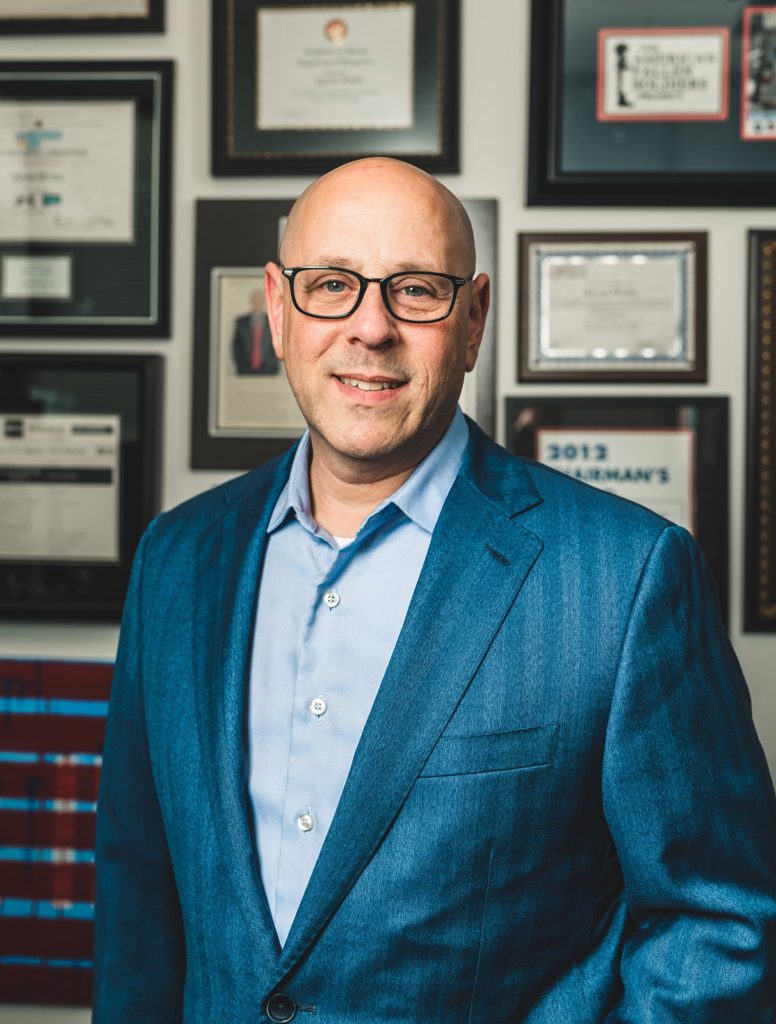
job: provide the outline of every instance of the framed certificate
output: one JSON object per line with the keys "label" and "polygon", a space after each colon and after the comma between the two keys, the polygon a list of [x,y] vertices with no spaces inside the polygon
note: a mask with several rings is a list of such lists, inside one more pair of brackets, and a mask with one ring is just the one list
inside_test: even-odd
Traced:
{"label": "framed certificate", "polygon": [[715,580],[721,609],[727,619],[728,608],[728,397],[641,398],[628,396],[616,398],[507,398],[506,403],[507,447],[516,454],[542,462],[577,479],[639,503],[689,530],[700,544]]}
{"label": "framed certificate", "polygon": [[0,987],[4,1001],[27,1004],[91,1006],[92,997],[94,930],[94,871],[95,823],[105,726],[113,669],[112,663],[93,661],[20,660],[0,659],[0,693],[2,750],[0,757],[0,831],[4,838],[4,855],[0,862],[0,889],[3,894],[3,913],[0,917],[0,942],[5,953],[0,961]]}
{"label": "framed certificate", "polygon": [[168,337],[169,331],[170,174],[172,63],[123,62],[119,63],[5,63],[0,71],[0,203],[6,212],[0,222],[0,336],[121,336]]}
{"label": "framed certificate", "polygon": [[776,345],[774,329],[776,322],[776,301],[774,293],[776,274],[776,229],[751,231],[749,237],[749,337],[746,490],[746,534],[744,605],[744,630],[752,632],[776,632],[776,497],[774,493],[774,454],[776,450],[776,421],[774,417],[774,375],[776,371]]}
{"label": "framed certificate", "polygon": [[776,201],[773,167],[776,154],[776,91],[773,72],[773,50],[776,43],[776,6],[709,0],[694,4],[663,0],[634,0],[624,5],[617,0],[532,0],[532,48],[528,204],[727,206],[773,205]]}
{"label": "framed certificate", "polygon": [[373,0],[369,2],[295,3],[290,0],[213,0],[213,132],[212,169],[214,175],[310,174],[325,171],[349,159],[372,155],[395,156],[435,172],[458,171],[458,50],[459,0]]}
{"label": "framed certificate", "polygon": [[135,547],[159,505],[160,462],[161,356],[110,356],[0,353],[0,612],[8,617],[119,619]]}
{"label": "framed certificate", "polygon": [[705,233],[569,234],[519,234],[519,293],[518,379],[527,382],[702,382],[706,380],[707,237]]}
{"label": "framed certificate", "polygon": [[0,32],[7,33],[32,34],[142,32],[164,32],[164,0],[4,0],[0,6]]}

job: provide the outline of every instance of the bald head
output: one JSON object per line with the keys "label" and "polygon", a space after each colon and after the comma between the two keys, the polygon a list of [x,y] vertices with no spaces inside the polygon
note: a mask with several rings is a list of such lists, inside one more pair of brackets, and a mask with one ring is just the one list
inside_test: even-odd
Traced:
{"label": "bald head", "polygon": [[[386,228],[405,221],[413,230],[402,235],[417,255],[404,254],[416,269],[433,269],[468,277],[475,271],[475,248],[472,227],[465,209],[453,193],[430,175],[416,167],[392,158],[374,157],[359,160],[343,165],[319,178],[304,191],[292,208],[282,240],[280,254],[281,262],[287,266],[318,262],[326,265],[336,261],[325,256],[347,259],[348,253],[323,252],[319,258],[309,251],[309,237],[320,239],[319,228],[326,229],[332,218],[340,220],[338,236],[346,238],[350,226],[355,233],[367,227],[376,233],[382,230],[387,244],[391,233]],[[429,261],[446,261],[433,267]]]}

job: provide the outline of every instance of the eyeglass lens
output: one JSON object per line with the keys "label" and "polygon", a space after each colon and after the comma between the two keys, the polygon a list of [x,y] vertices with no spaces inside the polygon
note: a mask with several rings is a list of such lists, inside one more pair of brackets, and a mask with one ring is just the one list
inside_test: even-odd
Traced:
{"label": "eyeglass lens", "polygon": [[[430,273],[417,272],[393,275],[386,281],[385,293],[389,310],[395,316],[419,322],[444,317],[451,311],[456,289],[453,282],[445,277]],[[295,274],[294,281],[296,302],[305,313],[325,317],[347,316],[357,306],[362,284],[355,275],[343,270],[302,269]]]}

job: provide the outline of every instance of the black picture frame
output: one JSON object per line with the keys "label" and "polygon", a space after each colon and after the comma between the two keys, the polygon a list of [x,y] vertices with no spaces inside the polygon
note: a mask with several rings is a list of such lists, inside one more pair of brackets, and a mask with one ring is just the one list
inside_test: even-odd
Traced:
{"label": "black picture frame", "polygon": [[776,420],[774,412],[776,361],[775,349],[776,303],[774,299],[774,281],[776,277],[776,229],[749,231],[748,373],[746,475],[745,575],[744,586],[744,632],[776,632],[776,499],[774,495],[774,454],[776,450]]}
{"label": "black picture frame", "polygon": [[[4,352],[0,354],[0,421],[7,452],[8,438],[24,438],[31,417],[85,418],[84,424],[72,433],[109,433],[91,425],[100,417],[118,417],[120,438],[116,460],[118,483],[111,467],[99,482],[117,486],[116,557],[73,559],[71,541],[62,542],[66,557],[0,558],[0,614],[7,618],[119,620],[135,549],[143,531],[159,509],[161,476],[162,357],[157,355],[95,355]],[[5,483],[91,483],[95,473],[74,461],[71,467],[57,462],[42,469],[39,455],[29,468],[10,461],[0,468]],[[34,495],[36,505],[48,500]]]}
{"label": "black picture frame", "polygon": [[[751,87],[743,72],[751,75],[752,33],[756,8],[727,0],[709,0],[696,4],[677,3],[672,0],[633,0],[625,5],[616,0],[532,0],[530,113],[527,205],[627,206],[659,204],[665,206],[773,206],[776,202],[776,117],[757,138],[745,125]],[[633,33],[693,30],[724,33],[728,48],[726,60],[720,59],[720,115],[665,116],[637,119],[626,111],[627,121],[601,110],[599,87],[611,60],[598,51],[602,33],[616,30]]]}
{"label": "black picture frame", "polygon": [[[25,116],[34,119],[34,127],[22,133],[31,152],[47,144],[39,138],[48,133],[56,144],[65,149],[71,125],[93,106],[95,118],[109,101],[115,103],[129,129],[120,136],[123,145],[135,156],[121,182],[121,196],[100,197],[80,226],[63,233],[50,225],[38,235],[19,226],[0,233],[0,337],[112,337],[165,338],[170,332],[171,191],[173,62],[169,61],[121,61],[113,62],[6,62],[0,70],[0,99],[30,106]],[[30,212],[30,223],[38,222],[48,204],[67,211],[71,194],[77,203],[86,190],[82,177],[93,161],[84,161],[78,142],[72,157],[43,153],[46,174],[56,173],[65,185],[37,183],[37,155],[30,155],[29,179],[15,199]],[[62,292],[41,285],[30,268],[21,293],[7,287],[12,265],[32,268],[64,266],[65,280]],[[123,219],[123,228],[104,230],[93,226],[114,217]],[[110,150],[104,137],[95,136],[95,152]],[[103,167],[100,183],[113,188],[114,180]]]}
{"label": "black picture frame", "polygon": [[[546,232],[518,234],[518,381],[528,383],[704,383],[707,379],[707,300],[708,236],[706,232]],[[616,331],[626,319],[630,326],[642,310],[648,319],[638,327],[644,333],[655,312],[646,303],[675,304],[677,353],[662,356],[653,350],[649,358],[634,346],[631,339],[621,338],[626,347],[620,360],[612,358],[613,349],[596,358],[591,350],[585,355],[553,359],[541,354],[541,322],[550,312],[550,293],[561,270],[574,277],[575,305],[563,311],[570,331],[586,317],[590,318],[590,332],[600,330],[599,338],[616,338]],[[643,294],[638,277],[628,283],[627,275],[602,279],[586,286],[597,293],[582,301],[580,275],[585,262],[611,260],[614,256],[624,259],[672,261],[676,279],[670,282],[675,292],[650,294],[653,284],[646,282]],[[577,329],[572,341],[578,350],[582,332]],[[627,293],[621,300],[615,292],[627,288]]]}
{"label": "black picture frame", "polygon": [[322,173],[350,159],[376,155],[394,156],[435,173],[453,173],[459,171],[459,0],[375,0],[369,3],[330,4],[315,0],[301,6],[308,13],[332,7],[339,13],[348,8],[376,11],[381,7],[412,7],[415,24],[412,90],[412,124],[405,128],[261,128],[259,122],[259,49],[257,20],[261,11],[301,8],[291,0],[213,0],[212,173],[216,176],[304,175]]}
{"label": "black picture frame", "polygon": [[36,34],[137,33],[162,33],[165,29],[165,0],[145,0],[147,11],[141,14],[114,14],[109,11],[99,16],[87,16],[77,15],[52,17],[48,16],[35,17],[25,16],[0,16],[0,34],[16,34],[23,35]]}
{"label": "black picture frame", "polygon": [[[687,482],[692,494],[692,523],[687,523],[704,554],[715,582],[721,612],[726,622],[729,614],[729,455],[728,436],[729,402],[727,396],[627,397],[507,397],[506,402],[506,447],[515,454],[531,459],[537,456],[540,430],[587,431],[632,431],[642,433],[688,432],[694,480]],[[561,446],[555,468],[568,470],[577,462],[584,466],[572,474],[595,485],[600,477],[593,465],[598,456],[589,450],[582,452],[584,442],[580,441],[577,452],[566,453]],[[599,485],[616,492],[619,486],[608,475]],[[659,454],[649,465],[654,470],[661,467]],[[631,474],[644,482],[646,474]],[[634,452],[634,463],[639,456]]]}
{"label": "black picture frame", "polygon": [[[200,200],[196,202],[192,408],[190,466],[194,469],[240,470],[251,468],[285,452],[300,437],[304,425],[301,419],[297,428],[262,426],[261,397],[275,398],[283,384],[275,366],[273,377],[241,375],[239,367],[229,367],[231,339],[226,321],[234,318],[219,319],[216,299],[220,282],[243,278],[247,312],[250,292],[261,289],[264,264],[277,260],[283,224],[295,200]],[[218,410],[222,373],[230,377],[232,369],[236,372],[231,382],[240,385],[239,391],[226,392],[227,411],[221,416]],[[241,415],[230,415],[228,409],[235,401],[256,406],[257,416],[255,422]],[[281,411],[290,412],[285,401]]]}

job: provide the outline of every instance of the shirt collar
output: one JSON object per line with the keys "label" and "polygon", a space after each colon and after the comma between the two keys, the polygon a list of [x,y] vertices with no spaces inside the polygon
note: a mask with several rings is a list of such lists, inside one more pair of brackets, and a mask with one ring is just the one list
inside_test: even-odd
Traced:
{"label": "shirt collar", "polygon": [[[468,441],[468,426],[459,406],[447,430],[439,442],[399,488],[376,507],[366,521],[370,520],[388,506],[392,504],[425,531],[432,533],[448,494],[458,473]],[[318,528],[312,516],[309,484],[310,434],[307,430],[301,439],[294,457],[287,482],[278,498],[266,531],[270,534],[283,523],[292,509],[301,524],[311,532],[318,533]]]}

